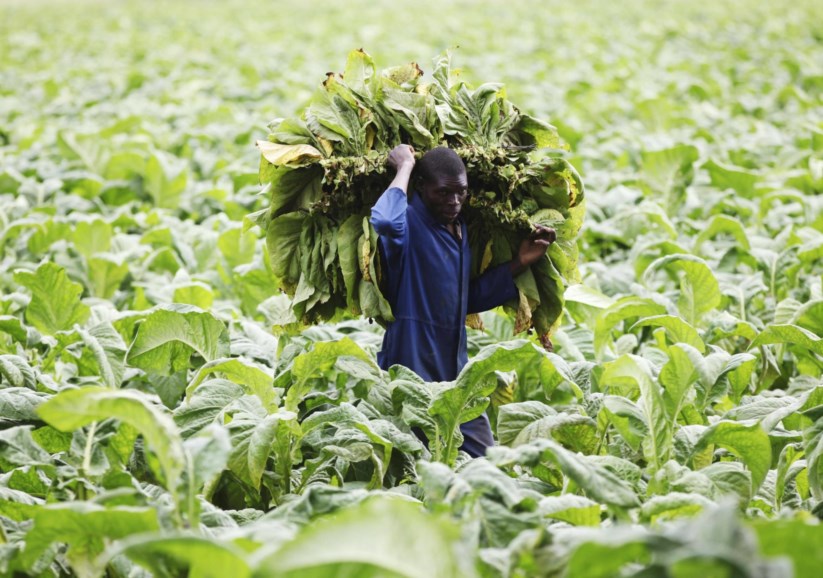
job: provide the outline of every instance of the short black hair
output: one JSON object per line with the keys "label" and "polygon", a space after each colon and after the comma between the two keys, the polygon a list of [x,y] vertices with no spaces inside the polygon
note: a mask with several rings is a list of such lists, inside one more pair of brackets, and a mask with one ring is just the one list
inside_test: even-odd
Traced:
{"label": "short black hair", "polygon": [[432,182],[437,175],[456,176],[466,172],[466,167],[462,160],[453,149],[444,146],[440,146],[430,150],[424,154],[415,166],[415,177],[420,179],[425,182]]}

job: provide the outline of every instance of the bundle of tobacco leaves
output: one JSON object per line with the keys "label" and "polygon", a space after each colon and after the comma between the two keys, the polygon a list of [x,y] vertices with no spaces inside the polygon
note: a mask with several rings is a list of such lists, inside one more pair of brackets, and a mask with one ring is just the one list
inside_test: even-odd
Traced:
{"label": "bundle of tobacco leaves", "polygon": [[382,293],[377,237],[368,220],[371,208],[393,177],[385,162],[390,149],[403,142],[422,152],[443,144],[456,150],[466,164],[470,193],[463,212],[468,227],[474,277],[494,265],[510,260],[536,222],[556,228],[558,238],[545,257],[516,279],[521,297],[508,305],[517,316],[517,332],[533,326],[541,337],[547,337],[562,313],[564,282],[578,281],[576,237],[584,215],[584,190],[578,174],[563,157],[564,148],[553,126],[522,113],[507,99],[501,84],[487,83],[473,89],[455,76],[448,54],[436,58],[432,82],[422,81],[423,71],[414,63],[377,72],[371,56],[359,49],[349,54],[344,74],[329,73],[299,118],[280,119],[271,123],[268,141],[257,141],[261,152],[260,179],[271,195],[270,206],[252,217],[266,232],[271,265],[284,290],[292,299],[292,309],[297,319],[307,323],[333,318],[344,310],[385,322],[393,320],[391,308]]}

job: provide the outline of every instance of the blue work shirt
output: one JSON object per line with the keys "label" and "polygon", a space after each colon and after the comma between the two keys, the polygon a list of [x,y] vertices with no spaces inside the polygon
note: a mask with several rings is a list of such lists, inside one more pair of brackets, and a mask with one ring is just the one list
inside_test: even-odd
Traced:
{"label": "blue work shirt", "polygon": [[471,259],[466,224],[460,220],[461,239],[457,238],[431,215],[418,194],[414,194],[410,204],[402,188],[388,188],[372,208],[371,223],[380,237],[385,266],[383,272],[387,282],[387,297],[396,320],[388,324],[384,337],[382,350],[378,355],[378,363],[384,370],[394,364],[401,364],[411,369],[427,381],[453,381],[468,360],[465,320],[467,314],[487,310],[519,297],[508,263],[490,269],[475,279],[469,280]]}

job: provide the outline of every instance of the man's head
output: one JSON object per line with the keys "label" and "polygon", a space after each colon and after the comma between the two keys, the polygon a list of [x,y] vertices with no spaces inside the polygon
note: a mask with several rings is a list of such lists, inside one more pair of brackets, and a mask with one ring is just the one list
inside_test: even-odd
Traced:
{"label": "man's head", "polygon": [[415,184],[424,204],[435,219],[445,225],[454,222],[458,216],[467,197],[468,185],[465,165],[458,155],[451,149],[447,147],[438,147],[429,151],[416,163],[415,172],[417,180]]}

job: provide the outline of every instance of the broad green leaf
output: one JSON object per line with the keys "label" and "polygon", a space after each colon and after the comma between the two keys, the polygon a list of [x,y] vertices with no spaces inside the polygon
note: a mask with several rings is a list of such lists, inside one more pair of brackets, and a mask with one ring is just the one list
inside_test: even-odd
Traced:
{"label": "broad green leaf", "polygon": [[90,290],[94,296],[104,299],[111,299],[120,287],[122,283],[129,273],[128,263],[102,255],[96,255],[88,258],[88,285]]}
{"label": "broad green leaf", "polygon": [[[823,420],[819,416],[812,426],[803,431],[803,435],[804,451],[805,449],[808,472],[809,484],[812,493],[817,500],[823,499]],[[819,412],[820,408],[819,406],[811,410]]]}
{"label": "broad green leaf", "polygon": [[88,259],[94,254],[109,251],[111,247],[112,233],[112,226],[100,218],[95,219],[80,221],[76,224],[73,237],[74,245],[79,252]]}
{"label": "broad green leaf", "polygon": [[488,460],[499,466],[518,464],[534,468],[544,462],[556,464],[563,474],[572,480],[591,498],[601,503],[624,508],[639,506],[639,500],[632,487],[608,469],[592,461],[589,456],[583,456],[567,450],[554,441],[541,439],[516,448],[501,446],[488,449]]}
{"label": "broad green leaf", "polygon": [[144,321],[139,325],[136,336],[128,352],[127,362],[131,365],[163,375],[169,375],[188,368],[192,354],[197,354],[207,362],[229,355],[229,341],[227,329],[224,324],[209,313],[191,306],[171,304],[159,306],[147,315]]}
{"label": "broad green leaf", "polygon": [[223,427],[216,424],[211,424],[202,430],[196,435],[184,440],[184,450],[190,458],[190,467],[186,474],[193,489],[198,490],[210,481],[226,467],[232,449],[228,431]]}
{"label": "broad green leaf", "polygon": [[647,543],[650,539],[648,533],[636,528],[628,528],[622,527],[619,532],[610,533],[608,537],[602,533],[582,535],[577,540],[567,565],[569,576],[586,576],[590,578],[609,578],[620,575],[621,569],[633,563],[647,563],[651,557]]}
{"label": "broad green leaf", "polygon": [[201,384],[190,397],[184,400],[173,412],[175,422],[180,429],[180,434],[184,440],[196,434],[211,424],[219,421],[222,423],[220,416],[234,401],[242,397],[246,392],[242,386],[225,379],[209,379]]}
{"label": "broad green leaf", "polygon": [[8,463],[14,466],[39,465],[50,464],[52,460],[50,454],[37,444],[32,435],[32,426],[23,425],[0,430],[0,461],[3,465],[3,469],[12,469],[7,467]]}
{"label": "broad green leaf", "polygon": [[258,396],[266,407],[274,401],[273,378],[262,367],[240,358],[221,358],[208,362],[198,369],[186,388],[186,399],[190,400],[197,388],[208,378],[214,374],[218,374],[222,377],[240,385],[248,392]]}
{"label": "broad green leaf", "polygon": [[350,338],[346,337],[334,342],[315,342],[311,350],[295,358],[290,370],[293,380],[286,393],[285,402],[286,410],[295,411],[298,405],[310,391],[313,379],[328,377],[333,370],[338,359],[344,356],[356,358],[374,367],[374,361]]}
{"label": "broad green leaf", "polygon": [[715,215],[708,224],[699,234],[695,240],[694,251],[698,252],[702,244],[720,234],[727,234],[732,236],[740,247],[747,251],[750,249],[750,242],[743,225],[739,219],[726,215]]}
{"label": "broad green leaf", "polygon": [[720,306],[721,296],[718,281],[705,261],[697,257],[686,254],[677,254],[661,257],[650,264],[644,275],[644,284],[649,285],[656,271],[662,269],[669,271],[673,274],[679,275],[679,284],[680,288],[677,303],[679,312],[692,326],[696,326],[704,315]]}
{"label": "broad green leaf", "polygon": [[[262,476],[266,468],[266,464],[274,448],[275,442],[278,437],[282,440],[294,432],[297,417],[295,413],[283,410],[268,415],[257,398],[247,398],[248,402],[236,410],[228,410],[231,420],[226,424],[231,437],[232,447],[228,460],[228,468],[254,489],[259,490]],[[288,444],[288,440],[282,443]]]}
{"label": "broad green leaf", "polygon": [[293,165],[298,166],[307,162],[312,162],[323,157],[322,153],[313,146],[305,144],[281,144],[259,140],[255,143],[262,155],[268,162],[276,166],[285,165]]}
{"label": "broad green leaf", "polygon": [[639,450],[643,441],[649,433],[649,428],[642,410],[628,399],[622,396],[606,395],[603,399],[601,411],[633,450]]}
{"label": "broad green leaf", "polygon": [[135,534],[160,530],[155,508],[113,507],[108,508],[85,502],[71,502],[61,504],[50,504],[37,509],[33,519],[33,527],[26,535],[22,561],[24,567],[30,570],[41,555],[54,543],[64,543],[69,547],[66,556],[76,574],[84,578],[93,578],[101,575],[105,567],[101,555],[109,542]]}
{"label": "broad green leaf", "polygon": [[672,343],[685,343],[695,348],[703,354],[705,351],[705,344],[698,334],[697,330],[680,317],[668,315],[658,315],[641,319],[628,329],[633,332],[636,328],[648,326],[655,327],[663,327]]}
{"label": "broad green leaf", "polygon": [[622,321],[633,318],[645,318],[653,316],[662,315],[666,313],[665,307],[645,298],[630,296],[621,299],[601,312],[597,319],[594,334],[594,342],[595,354],[598,359],[603,359],[606,348],[612,340],[612,332]]}
{"label": "broad green leaf", "polygon": [[678,492],[671,492],[662,496],[654,496],[644,503],[640,512],[642,520],[653,523],[684,517],[694,516],[714,504],[711,500],[701,495]]}
{"label": "broad green leaf", "polygon": [[670,148],[652,151],[641,150],[642,169],[645,179],[653,189],[664,197],[666,206],[672,212],[678,209],[683,200],[685,187],[690,184],[694,176],[694,164],[699,156],[698,149],[691,145],[680,144]]}
{"label": "broad green leaf", "polygon": [[185,304],[194,306],[204,310],[208,310],[212,307],[214,299],[214,292],[207,284],[198,282],[192,282],[175,286],[173,293],[172,300],[175,303]]}
{"label": "broad green leaf", "polygon": [[792,344],[801,346],[819,355],[823,355],[823,338],[815,334],[808,330],[798,326],[789,324],[782,325],[769,325],[763,330],[751,344],[751,348],[769,344],[784,343]]}
{"label": "broad green leaf", "polygon": [[26,326],[18,317],[7,315],[0,315],[0,333],[4,333],[8,335],[23,346],[30,347],[34,345],[40,341],[40,334],[34,328]]}
{"label": "broad green leaf", "polygon": [[759,180],[758,176],[742,169],[714,161],[710,159],[702,167],[708,171],[713,186],[721,190],[732,189],[744,197],[752,197],[755,192],[755,187]]}
{"label": "broad green leaf", "polygon": [[38,417],[36,411],[37,407],[46,400],[49,396],[44,393],[36,392],[24,387],[11,387],[0,389],[0,423],[7,421],[19,421],[24,422],[37,421]]}
{"label": "broad green leaf", "polygon": [[713,445],[724,448],[736,455],[749,469],[752,474],[753,491],[756,491],[764,481],[771,465],[772,457],[771,443],[768,436],[758,423],[746,423],[727,421],[719,421],[703,432],[694,449],[693,454],[708,446]]}
{"label": "broad green leaf", "polygon": [[471,558],[462,558],[459,550],[457,529],[445,520],[426,513],[420,505],[397,498],[376,497],[339,512],[335,516],[321,519],[306,527],[295,539],[263,558],[256,565],[255,578],[290,578],[300,576],[311,576],[315,578],[330,578],[343,575],[364,578],[390,577],[419,578],[463,576],[469,578],[475,575]]}
{"label": "broad green leaf", "polygon": [[158,151],[150,156],[146,164],[144,186],[154,202],[155,206],[164,208],[175,209],[179,206],[182,194],[186,187],[188,178],[185,166],[175,157]]}
{"label": "broad green leaf", "polygon": [[9,384],[13,387],[25,387],[32,390],[36,388],[37,382],[35,371],[25,359],[17,355],[4,354],[0,356],[0,376]]}
{"label": "broad green leaf", "polygon": [[169,568],[183,568],[188,578],[224,578],[228,576],[239,578],[246,578],[250,576],[250,570],[246,560],[248,554],[240,548],[228,542],[200,536],[173,533],[165,535],[148,534],[131,538],[113,546],[106,554],[109,559],[122,554],[160,576],[167,575]]}
{"label": "broad green leaf", "polygon": [[68,330],[76,324],[85,322],[89,315],[89,308],[80,301],[83,286],[70,280],[64,269],[55,263],[47,262],[40,265],[34,273],[26,271],[17,271],[14,276],[15,281],[28,288],[32,294],[32,298],[26,309],[26,320],[41,332],[52,335],[59,331]]}
{"label": "broad green leaf", "polygon": [[121,336],[110,323],[101,323],[86,331],[78,326],[76,330],[90,354],[90,363],[97,371],[105,385],[111,388],[119,388],[123,378],[125,367],[125,358],[127,351],[126,345]]}
{"label": "broad green leaf", "polygon": [[536,439],[553,439],[575,451],[591,454],[597,444],[596,424],[589,416],[567,413],[558,413],[548,406],[536,401],[506,404],[498,410],[497,430],[499,443],[514,447],[531,442]]}
{"label": "broad green leaf", "polygon": [[823,562],[823,551],[819,546],[823,537],[823,526],[816,524],[810,524],[800,519],[788,520],[781,520],[755,520],[750,523],[757,537],[758,544],[762,555],[771,557],[776,556],[786,557],[790,559],[793,566],[795,578],[816,576]]}
{"label": "broad green leaf", "polygon": [[581,496],[566,494],[567,495],[545,497],[540,501],[539,512],[546,517],[567,522],[576,526],[596,526],[600,524],[601,507],[598,503]]}
{"label": "broad green leaf", "polygon": [[599,309],[604,309],[614,304],[615,300],[597,290],[582,284],[576,284],[568,286],[564,293],[564,298],[566,302],[575,302]]}
{"label": "broad green leaf", "polygon": [[503,445],[512,445],[523,431],[548,416],[553,416],[557,414],[556,410],[542,402],[536,401],[526,401],[519,403],[512,403],[501,406],[498,411],[497,431],[498,441]]}
{"label": "broad green leaf", "polygon": [[691,360],[699,353],[688,345],[676,344],[668,348],[667,352],[669,359],[662,367],[658,376],[659,382],[663,389],[663,400],[668,416],[672,423],[676,423],[682,407],[685,402],[692,387],[698,379],[699,375]]}
{"label": "broad green leaf", "polygon": [[174,491],[184,468],[185,456],[179,432],[170,416],[146,394],[132,390],[113,390],[106,388],[89,386],[84,388],[62,391],[40,406],[37,411],[40,416],[53,427],[61,431],[72,431],[94,422],[112,418],[131,425],[143,436],[150,449],[156,454],[164,475],[167,488]]}

